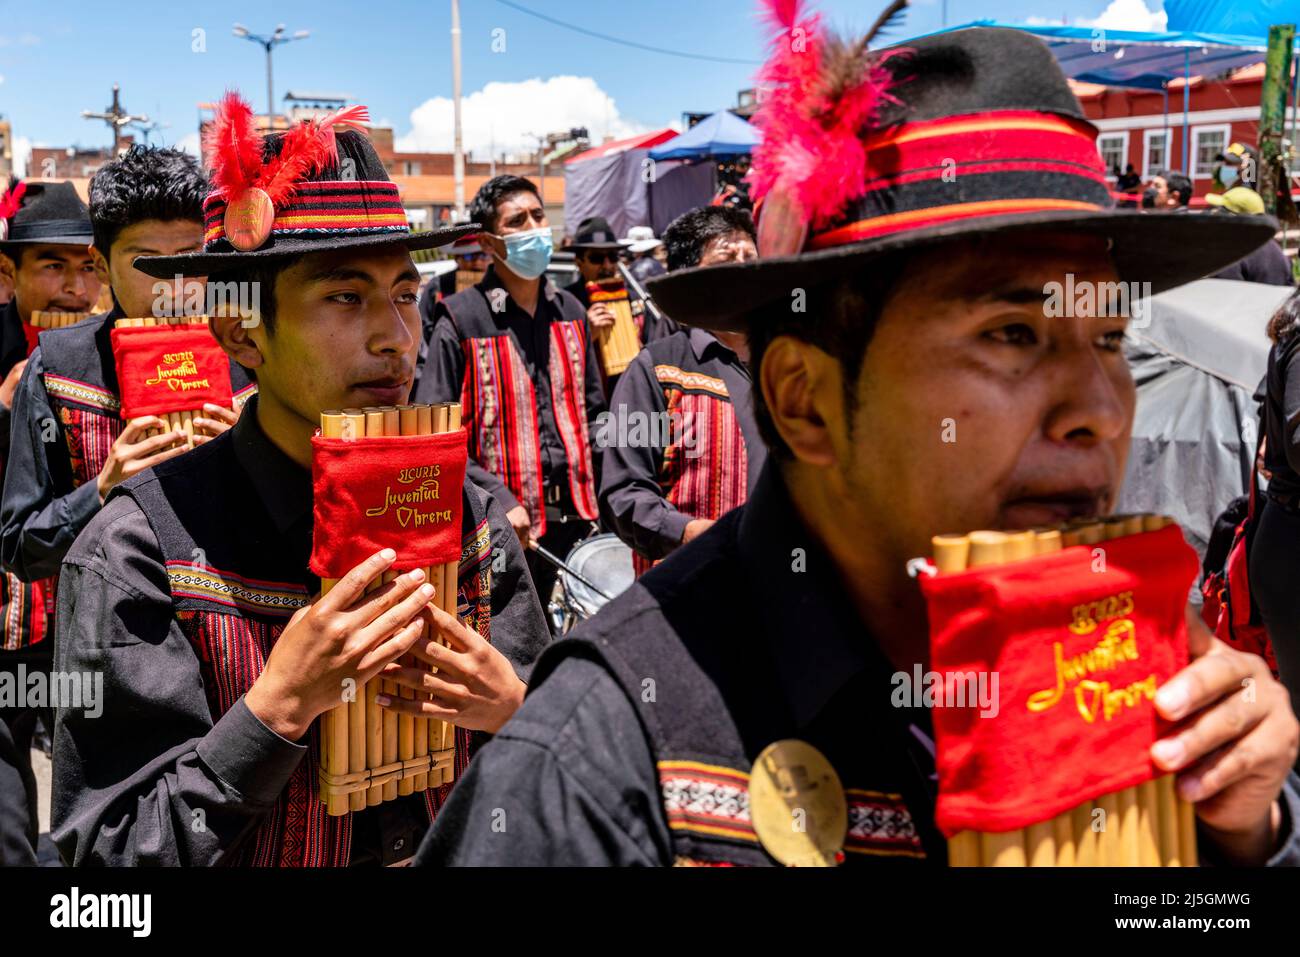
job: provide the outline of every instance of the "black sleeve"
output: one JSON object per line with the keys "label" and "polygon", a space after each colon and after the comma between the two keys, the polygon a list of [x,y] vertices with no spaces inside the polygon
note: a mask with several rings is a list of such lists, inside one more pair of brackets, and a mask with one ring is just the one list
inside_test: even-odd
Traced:
{"label": "black sleeve", "polygon": [[669,865],[673,862],[670,835],[663,813],[653,761],[633,705],[601,665],[574,656],[561,663],[538,688],[532,689],[514,718],[476,756],[442,808],[416,856],[416,865],[585,866]]}
{"label": "black sleeve", "polygon": [[1245,278],[1249,281],[1284,286],[1294,286],[1294,278],[1289,260],[1277,242],[1270,240],[1258,252],[1247,259],[1246,263]]}
{"label": "black sleeve", "polygon": [[31,582],[54,575],[74,540],[101,507],[97,484],[92,481],[72,490],[66,477],[60,488],[51,470],[51,456],[68,457],[63,432],[45,389],[40,347],[30,357],[15,395],[8,458],[5,464],[3,498],[0,502],[0,562],[22,580]]}
{"label": "black sleeve", "polygon": [[[1286,425],[1285,432],[1290,439],[1282,451],[1290,468],[1300,474],[1300,433],[1300,349],[1293,349],[1287,361],[1284,373],[1283,413]],[[1280,450],[1272,450],[1275,455]]]}
{"label": "black sleeve", "polygon": [[506,519],[504,507],[493,496],[485,495],[491,540],[492,572],[491,605],[491,642],[511,663],[516,673],[524,683],[528,681],[535,661],[551,640],[551,635],[529,573],[520,540]]}
{"label": "black sleeve", "polygon": [[0,867],[36,866],[38,862],[34,853],[29,832],[31,816],[27,800],[27,790],[22,767],[30,758],[20,753],[14,742],[7,722],[0,716]]}
{"label": "black sleeve", "polygon": [[56,713],[51,832],[65,860],[75,865],[198,865],[219,863],[272,807],[305,753],[306,745],[287,741],[263,725],[240,698],[220,719],[212,720],[196,653],[175,619],[163,561],[149,522],[131,498],[116,494],[93,521],[63,564],[58,594],[55,669],[62,674],[79,674],[94,692],[83,697],[80,708],[65,699]]}
{"label": "black sleeve", "polygon": [[653,360],[648,350],[642,350],[620,377],[612,398],[609,425],[599,444],[603,447],[599,501],[602,520],[628,545],[645,557],[654,560],[663,558],[680,545],[690,517],[676,509],[664,496],[659,480],[665,449],[649,440],[662,434],[658,428],[646,428],[647,441],[626,442],[615,431],[618,423],[638,421],[657,422],[668,411],[663,392],[654,373]]}
{"label": "black sleeve", "polygon": [[[423,370],[416,385],[412,401],[419,403],[461,402],[465,371],[465,358],[458,331],[450,314],[442,302],[434,306],[434,320]],[[466,468],[469,479],[501,502],[507,511],[519,506],[519,502],[500,478],[487,470],[471,458]]]}

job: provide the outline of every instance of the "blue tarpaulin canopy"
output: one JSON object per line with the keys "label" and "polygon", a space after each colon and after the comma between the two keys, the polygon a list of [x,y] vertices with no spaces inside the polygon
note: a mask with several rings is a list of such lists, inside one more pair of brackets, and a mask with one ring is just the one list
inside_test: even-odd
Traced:
{"label": "blue tarpaulin canopy", "polygon": [[1169,29],[1205,31],[1253,37],[1262,43],[1266,38],[1271,25],[1300,23],[1300,0],[1252,0],[1248,3],[1242,3],[1238,0],[1163,0]]}
{"label": "blue tarpaulin canopy", "polygon": [[723,110],[708,116],[687,131],[651,150],[649,155],[652,160],[691,159],[712,156],[731,156],[750,153],[762,138],[760,132],[747,121],[729,111]]}
{"label": "blue tarpaulin canopy", "polygon": [[[941,33],[973,27],[1001,27],[1020,30],[1040,37],[1050,48],[1067,77],[1082,82],[1111,86],[1159,90],[1165,93],[1165,113],[1167,117],[1169,82],[1181,77],[1184,81],[1182,89],[1182,157],[1186,167],[1189,145],[1190,80],[1192,76],[1218,76],[1262,61],[1267,49],[1266,36],[1209,33],[1196,31],[1170,32],[1124,31],[1096,27],[1023,25],[981,20],[935,32]],[[1300,7],[1300,0],[1269,0],[1273,6]],[[1228,5],[1229,0],[1195,0],[1203,5]]]}
{"label": "blue tarpaulin canopy", "polygon": [[1190,32],[1163,32],[1125,31],[1079,26],[1034,26],[979,20],[940,32],[978,26],[1011,28],[1037,35],[1048,44],[1067,76],[1078,81],[1104,85],[1162,90],[1170,80],[1200,75],[1213,76],[1260,62],[1266,50],[1266,42],[1262,37]]}

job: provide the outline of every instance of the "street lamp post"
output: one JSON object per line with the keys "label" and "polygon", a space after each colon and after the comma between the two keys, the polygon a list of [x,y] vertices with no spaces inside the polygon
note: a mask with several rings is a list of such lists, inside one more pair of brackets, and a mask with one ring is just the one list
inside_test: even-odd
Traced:
{"label": "street lamp post", "polygon": [[233,35],[262,45],[266,52],[268,111],[268,129],[273,127],[274,106],[272,72],[272,51],[275,46],[298,40],[307,39],[311,32],[305,30],[301,30],[287,36],[285,24],[279,24],[272,35],[253,34],[244,25],[236,23],[233,28]]}

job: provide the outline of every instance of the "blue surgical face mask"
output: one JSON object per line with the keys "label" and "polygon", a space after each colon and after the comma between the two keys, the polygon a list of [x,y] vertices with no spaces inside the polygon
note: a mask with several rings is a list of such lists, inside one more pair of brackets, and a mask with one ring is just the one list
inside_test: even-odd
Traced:
{"label": "blue surgical face mask", "polygon": [[1231,187],[1237,180],[1238,176],[1238,172],[1236,168],[1231,166],[1225,166],[1220,169],[1219,178],[1225,189]]}
{"label": "blue surgical face mask", "polygon": [[505,265],[520,278],[527,280],[535,279],[543,275],[551,261],[553,249],[553,239],[549,226],[499,237],[506,247]]}

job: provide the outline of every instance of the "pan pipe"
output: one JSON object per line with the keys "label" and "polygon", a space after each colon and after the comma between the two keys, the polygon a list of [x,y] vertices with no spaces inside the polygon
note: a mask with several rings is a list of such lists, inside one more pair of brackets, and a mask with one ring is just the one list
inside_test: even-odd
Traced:
{"label": "pan pipe", "polygon": [[89,317],[92,313],[82,312],[56,312],[35,310],[31,315],[30,324],[41,330],[57,328],[62,328],[73,325]]}
{"label": "pan pipe", "polygon": [[628,291],[623,279],[615,279],[591,282],[586,285],[591,304],[603,303],[611,309],[615,318],[611,326],[593,330],[598,345],[601,364],[606,376],[611,377],[623,372],[641,349],[639,334],[632,314]]}
{"label": "pan pipe", "polygon": [[[115,328],[127,328],[150,327],[169,325],[208,324],[210,318],[205,315],[194,316],[123,318],[115,321]],[[183,431],[186,436],[185,446],[189,448],[194,448],[194,418],[204,416],[202,408],[162,414],[157,416],[166,420],[170,429]],[[146,432],[145,437],[150,437],[162,434],[165,430],[161,428],[152,428]]]}
{"label": "pan pipe", "polygon": [[[1174,774],[1167,775],[1081,804],[1070,811],[1024,828],[1003,832],[961,831],[948,841],[950,866],[1197,866],[1194,808],[1176,793]],[[934,566],[940,574],[1012,562],[1052,553],[1073,545],[1091,545],[1129,535],[1158,530],[1173,520],[1159,515],[1128,515],[1018,532],[977,531],[966,535],[943,535],[932,538]],[[1105,822],[1101,830],[1094,830],[1094,821]]]}
{"label": "pan pipe", "polygon": [[[356,690],[354,699],[320,716],[321,746],[320,796],[330,815],[336,816],[452,782],[454,773],[455,726],[440,720],[401,715],[379,706],[376,694],[412,699],[415,692],[375,677]],[[458,402],[433,405],[411,405],[323,412],[320,419],[323,437],[364,440],[370,437],[437,434],[461,428],[461,408]],[[458,590],[458,561],[425,568],[426,580],[436,588],[435,605],[455,616]],[[367,586],[372,592],[399,576],[391,571]],[[437,670],[410,655],[402,659],[402,665]],[[337,583],[336,579],[322,579],[321,594],[325,594]]]}

